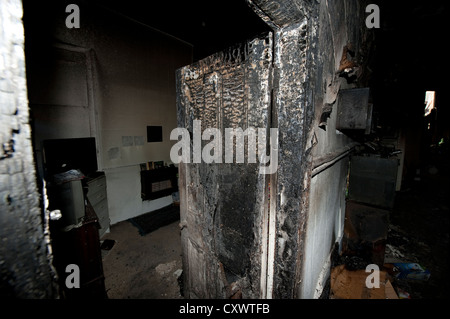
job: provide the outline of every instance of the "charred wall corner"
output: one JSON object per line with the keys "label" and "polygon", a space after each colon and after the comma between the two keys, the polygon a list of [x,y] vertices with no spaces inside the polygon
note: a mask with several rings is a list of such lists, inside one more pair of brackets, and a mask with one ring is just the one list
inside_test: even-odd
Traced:
{"label": "charred wall corner", "polygon": [[301,264],[306,222],[311,166],[311,130],[314,117],[313,101],[314,71],[317,66],[317,39],[319,18],[318,13],[318,1],[248,1],[253,10],[274,29],[274,74],[273,89],[274,101],[273,105],[275,117],[272,124],[279,129],[279,165],[277,173],[275,189],[276,195],[275,213],[276,217],[275,253],[273,263],[273,289],[271,293],[273,298],[294,298],[296,294],[296,285],[300,282]]}
{"label": "charred wall corner", "polygon": [[31,141],[25,72],[24,51],[23,52],[24,39],[22,21],[22,3],[18,0],[8,0],[0,6],[0,64],[2,71],[0,78],[0,140],[3,150],[0,160],[0,291],[1,297],[18,298],[31,298],[36,299],[57,297],[54,274],[51,265],[46,226],[41,214],[38,191],[36,186],[34,162]]}
{"label": "charred wall corner", "polygon": [[301,298],[301,288],[302,282],[306,234],[309,211],[309,197],[313,165],[312,150],[315,144],[314,128],[321,127],[326,130],[328,118],[333,111],[340,90],[349,87],[365,87],[371,75],[367,66],[370,61],[372,33],[365,26],[365,9],[366,1],[329,1],[325,0],[299,1],[248,0],[249,5],[274,31],[274,68],[273,93],[274,97],[273,110],[274,116],[273,124],[279,128],[279,166],[276,178],[276,238],[272,294],[274,298]]}
{"label": "charred wall corner", "polygon": [[[364,72],[365,48],[359,44],[366,34],[361,28],[362,8],[359,1],[279,0],[247,0],[248,5],[273,29],[273,34],[221,52],[180,70],[177,75],[178,126],[187,128],[193,136],[193,119],[202,119],[202,128],[255,127],[278,128],[278,170],[271,176],[259,176],[253,165],[207,164],[180,164],[181,219],[186,296],[201,298],[241,296],[247,298],[266,296],[276,298],[301,298],[301,292],[310,191],[313,166],[313,150],[316,143],[314,129],[321,126],[326,128],[328,115],[332,112],[339,90],[368,75]],[[270,209],[266,210],[269,179],[270,183]]]}

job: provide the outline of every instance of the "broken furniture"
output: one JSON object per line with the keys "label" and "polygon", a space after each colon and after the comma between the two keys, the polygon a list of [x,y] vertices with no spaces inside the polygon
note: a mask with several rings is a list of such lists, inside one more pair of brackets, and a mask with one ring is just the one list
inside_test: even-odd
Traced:
{"label": "broken furniture", "polygon": [[[107,298],[105,286],[101,250],[100,250],[99,227],[100,227],[98,218],[88,200],[86,206],[85,215],[81,223],[72,227],[61,228],[57,220],[50,223],[52,246],[53,251],[54,265],[58,274],[63,299],[103,299]],[[66,278],[72,274],[66,270],[68,265],[74,265],[78,266],[79,272],[79,288],[71,288],[67,286]]]}
{"label": "broken furniture", "polygon": [[348,195],[346,206],[346,217],[344,226],[343,253],[347,255],[355,255],[365,259],[367,261],[381,266],[384,264],[384,260],[389,218],[389,212],[393,209],[396,186],[398,161],[399,160],[395,159],[382,158],[377,156],[352,156],[350,164],[350,169]]}
{"label": "broken furniture", "polygon": [[[78,170],[70,170],[70,171],[54,175],[47,185],[49,204],[49,209],[56,217],[55,211],[60,209],[60,218],[51,218],[49,223],[54,263],[60,283],[62,298],[71,299],[91,298],[98,299],[106,298],[102,259],[100,247],[100,237],[109,227],[109,222],[106,192],[106,182],[105,175],[99,172],[92,178],[87,178]],[[76,288],[69,287],[66,280],[69,275],[78,276],[80,287]],[[76,265],[80,272],[71,274],[66,268],[70,265]],[[96,214],[96,210],[100,213],[101,218]]]}

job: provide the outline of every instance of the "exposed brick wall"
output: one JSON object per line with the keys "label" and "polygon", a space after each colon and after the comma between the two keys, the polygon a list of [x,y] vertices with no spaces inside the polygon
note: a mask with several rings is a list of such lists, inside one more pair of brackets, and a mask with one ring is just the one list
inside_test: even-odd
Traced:
{"label": "exposed brick wall", "polygon": [[0,158],[0,296],[6,296],[22,298],[52,298],[56,296],[54,287],[54,278],[49,259],[45,233],[46,228],[41,217],[42,210],[39,204],[39,194],[37,190],[35,178],[35,167],[31,142],[24,56],[24,35],[22,21],[22,4],[20,0],[2,0],[0,4]]}

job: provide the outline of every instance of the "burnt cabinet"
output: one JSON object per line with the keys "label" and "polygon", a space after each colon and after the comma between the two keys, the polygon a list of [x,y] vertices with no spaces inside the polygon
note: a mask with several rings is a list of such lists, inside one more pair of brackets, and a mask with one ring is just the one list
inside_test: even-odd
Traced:
{"label": "burnt cabinet", "polygon": [[[51,230],[53,255],[54,265],[58,274],[61,293],[63,299],[103,299],[107,298],[105,286],[99,235],[99,222],[98,218],[88,200],[87,203],[85,216],[82,223],[71,228],[66,227],[62,228],[56,223],[51,223]],[[66,285],[66,279],[71,273],[66,271],[66,267],[72,264],[78,265],[80,278],[80,288],[68,288]]]}
{"label": "burnt cabinet", "polygon": [[94,178],[87,180],[87,196],[98,218],[99,224],[100,225],[99,234],[100,238],[107,232],[110,226],[110,221],[109,217],[107,196],[106,179],[105,175],[102,174]]}
{"label": "burnt cabinet", "polygon": [[357,202],[385,209],[391,210],[394,205],[397,178],[397,174],[399,162],[397,158],[382,158],[375,156],[352,156],[350,164],[349,187],[348,199]]}
{"label": "burnt cabinet", "polygon": [[349,255],[357,255],[369,262],[382,266],[384,262],[385,250],[388,232],[389,214],[394,205],[398,164],[398,159],[381,158],[376,156],[352,156],[350,163],[349,185],[344,228],[344,236],[342,241],[344,254]]}

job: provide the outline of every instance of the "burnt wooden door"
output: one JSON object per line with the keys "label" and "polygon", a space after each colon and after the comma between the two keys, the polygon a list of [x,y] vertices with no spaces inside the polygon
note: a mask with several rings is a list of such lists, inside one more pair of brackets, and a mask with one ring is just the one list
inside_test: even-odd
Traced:
{"label": "burnt wooden door", "polygon": [[[201,132],[208,128],[217,128],[221,132],[222,146],[221,160],[217,163],[195,162],[194,157],[200,154],[191,156],[190,163],[179,163],[180,221],[182,242],[185,298],[265,298],[266,294],[269,206],[267,191],[269,175],[260,174],[260,152],[255,163],[249,163],[248,152],[246,147],[244,163],[225,163],[225,129],[270,128],[271,112],[272,33],[268,33],[213,55],[177,71],[177,96],[178,126],[189,131],[191,138],[191,151],[195,151],[194,140],[201,137],[195,132],[194,121],[201,121]],[[210,142],[209,140],[201,140],[201,149]]]}

